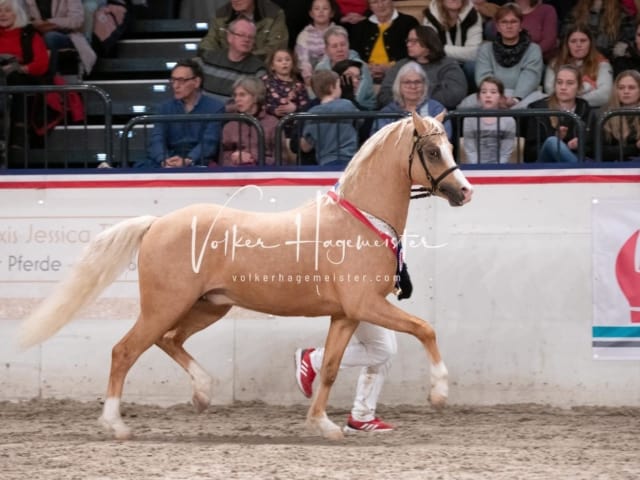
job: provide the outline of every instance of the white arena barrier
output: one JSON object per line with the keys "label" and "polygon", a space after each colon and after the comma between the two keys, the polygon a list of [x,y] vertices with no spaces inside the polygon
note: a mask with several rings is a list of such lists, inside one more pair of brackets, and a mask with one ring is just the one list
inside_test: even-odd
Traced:
{"label": "white arena barrier", "polygon": [[[433,198],[412,201],[405,239],[406,258],[414,287],[413,298],[398,302],[401,307],[430,321],[436,330],[442,355],[450,371],[450,403],[477,405],[530,402],[557,405],[637,405],[640,394],[640,323],[632,322],[635,300],[626,298],[619,269],[627,269],[630,282],[640,270],[640,245],[622,242],[639,229],[640,170],[631,168],[573,169],[466,170],[475,192],[472,202],[461,208],[451,208],[445,200]],[[327,191],[339,176],[337,172],[281,172],[229,173],[202,171],[193,173],[37,175],[3,175],[0,180],[0,401],[52,397],[92,400],[105,396],[112,346],[128,331],[137,313],[137,279],[135,262],[92,306],[45,343],[21,353],[16,341],[19,322],[61,279],[87,242],[106,227],[126,218],[147,214],[161,215],[191,203],[210,202],[259,211],[282,211]],[[322,345],[328,324],[328,318],[284,318],[233,309],[229,316],[187,341],[187,348],[215,379],[213,404],[255,400],[284,405],[308,402],[298,391],[293,374],[293,352],[298,347]],[[155,346],[134,365],[126,381],[123,401],[164,405],[189,401],[191,394],[187,375]],[[427,403],[429,364],[424,350],[411,336],[399,335],[399,352],[380,399],[385,405]],[[335,406],[351,405],[357,371],[342,370],[329,402]],[[619,226],[612,229],[605,223],[616,217]],[[640,297],[640,279],[634,285]]]}

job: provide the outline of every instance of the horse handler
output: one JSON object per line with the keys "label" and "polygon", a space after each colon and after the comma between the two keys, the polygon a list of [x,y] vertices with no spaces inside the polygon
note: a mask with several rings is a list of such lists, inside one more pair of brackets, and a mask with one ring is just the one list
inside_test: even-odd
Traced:
{"label": "horse handler", "polygon": [[[386,328],[364,322],[361,322],[355,331],[352,339],[345,351],[341,363],[341,367],[362,367],[357,383],[356,393],[352,409],[344,428],[344,432],[380,432],[391,431],[394,427],[375,416],[377,402],[393,357],[397,351],[397,341],[395,332]],[[312,384],[322,365],[324,348],[301,348],[295,351],[296,380],[301,391],[308,399],[313,395]]]}

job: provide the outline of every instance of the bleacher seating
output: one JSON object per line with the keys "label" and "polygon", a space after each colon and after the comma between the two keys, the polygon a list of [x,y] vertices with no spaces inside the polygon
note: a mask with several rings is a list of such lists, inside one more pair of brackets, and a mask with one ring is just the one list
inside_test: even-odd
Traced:
{"label": "bleacher seating", "polygon": [[[74,167],[94,167],[109,157],[111,165],[120,166],[123,129],[129,120],[140,115],[153,115],[158,105],[170,97],[169,72],[177,60],[195,55],[200,41],[209,28],[207,22],[176,18],[177,2],[170,0],[146,0],[147,7],[135,7],[135,18],[124,38],[119,41],[116,58],[100,58],[89,77],[82,78],[77,53],[71,50],[61,56],[61,64],[68,84],[83,83],[97,87],[107,93],[108,105],[98,96],[83,93],[86,117],[81,124],[60,124],[46,138],[44,144],[29,149],[28,160],[31,167],[63,168]],[[135,125],[127,136],[128,166],[144,158],[151,124]],[[422,22],[424,0],[397,0],[393,3],[399,11],[412,15]],[[466,115],[461,112],[451,111],[449,117],[454,124],[461,122]],[[523,163],[521,139],[513,159],[513,163]],[[465,163],[463,152],[459,148],[459,163]],[[597,142],[602,142],[598,131],[594,136]],[[454,145],[459,146],[459,136],[453,139]],[[110,114],[104,113],[107,106]]]}
{"label": "bleacher seating", "polygon": [[[112,102],[113,128],[113,156],[112,163],[119,164],[119,138],[123,125],[135,115],[152,114],[160,103],[170,98],[169,72],[177,60],[194,56],[201,38],[205,35],[208,29],[207,23],[170,17],[174,7],[165,4],[156,10],[153,2],[148,2],[148,8],[135,11],[136,19],[123,39],[118,42],[116,58],[100,58],[90,76],[84,82],[102,88],[110,97]],[[102,114],[102,106],[97,99],[88,98],[86,106],[88,121],[92,128],[87,136],[90,146],[88,155],[100,158],[104,150],[100,137],[97,133],[104,122]],[[144,151],[146,139],[142,133],[129,149],[131,158],[134,162]],[[53,134],[52,142],[54,151],[60,140]],[[68,134],[74,136],[73,130]],[[135,137],[135,133],[129,135]]]}

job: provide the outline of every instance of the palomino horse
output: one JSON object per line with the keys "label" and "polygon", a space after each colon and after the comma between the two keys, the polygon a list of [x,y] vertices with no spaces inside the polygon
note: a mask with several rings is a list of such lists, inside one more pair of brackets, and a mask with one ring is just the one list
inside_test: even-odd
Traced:
{"label": "palomino horse", "polygon": [[[222,318],[233,305],[282,316],[331,316],[319,387],[308,412],[306,424],[312,431],[332,440],[342,438],[342,430],[326,416],[326,406],[346,345],[359,322],[364,321],[415,336],[426,349],[431,363],[430,401],[437,406],[443,405],[448,394],[447,370],[441,358],[433,328],[427,322],[396,307],[385,298],[394,290],[400,261],[398,232],[404,231],[413,184],[422,186],[423,195],[441,195],[453,206],[463,205],[471,199],[472,187],[457,167],[440,118],[421,118],[415,114],[382,128],[360,148],[331,192],[293,210],[279,213],[253,213],[210,204],[194,204],[161,217],[143,216],[123,221],[102,232],[89,244],[67,278],[22,324],[21,343],[26,347],[48,339],[120,275],[138,250],[140,313],[136,323],[112,351],[112,363],[101,423],[121,440],[132,436],[120,413],[120,403],[126,374],[142,353],[155,343],[185,369],[192,381],[194,406],[200,411],[209,405],[212,379],[182,347],[187,338]],[[236,279],[258,277],[260,281],[244,285]],[[309,280],[291,283],[289,276]]]}

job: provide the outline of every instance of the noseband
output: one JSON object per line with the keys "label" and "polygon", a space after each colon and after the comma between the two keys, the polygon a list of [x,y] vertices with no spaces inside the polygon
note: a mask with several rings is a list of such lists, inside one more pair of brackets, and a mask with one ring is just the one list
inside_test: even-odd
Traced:
{"label": "noseband", "polygon": [[414,129],[413,138],[413,145],[409,160],[409,177],[412,183],[412,176],[411,174],[414,155],[417,152],[421,164],[430,183],[430,187],[420,187],[412,188],[411,192],[416,194],[411,195],[410,199],[417,199],[431,196],[440,191],[439,185],[441,181],[454,171],[459,168],[457,164],[444,171],[441,175],[434,179],[433,175],[430,172],[421,147],[419,148],[421,142],[429,136],[442,135],[442,131],[420,135]]}

